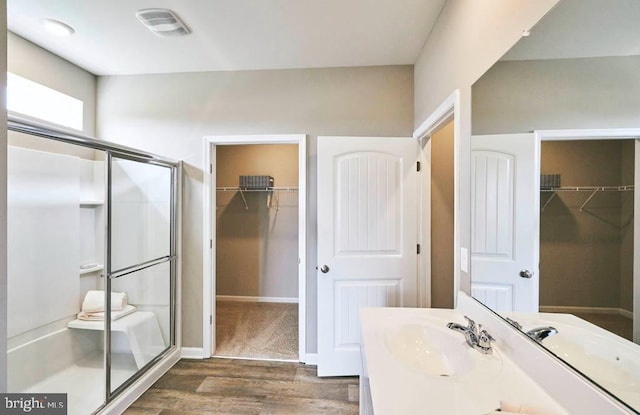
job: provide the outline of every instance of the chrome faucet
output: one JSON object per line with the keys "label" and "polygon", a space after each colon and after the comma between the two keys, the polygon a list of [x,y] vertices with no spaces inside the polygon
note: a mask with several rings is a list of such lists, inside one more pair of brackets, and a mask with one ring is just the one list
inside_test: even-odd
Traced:
{"label": "chrome faucet", "polygon": [[494,339],[486,330],[482,329],[481,325],[477,326],[473,320],[466,316],[464,316],[468,324],[466,327],[458,323],[451,322],[447,324],[447,327],[464,335],[468,345],[484,354],[488,354],[492,353],[491,343]]}
{"label": "chrome faucet", "polygon": [[526,332],[527,335],[533,339],[538,342],[542,342],[546,338],[553,335],[557,334],[558,330],[555,328],[550,326],[541,327],[535,328]]}

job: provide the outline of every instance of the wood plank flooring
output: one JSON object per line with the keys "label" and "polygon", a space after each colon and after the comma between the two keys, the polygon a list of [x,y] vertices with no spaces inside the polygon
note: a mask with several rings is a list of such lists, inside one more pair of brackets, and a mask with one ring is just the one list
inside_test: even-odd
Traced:
{"label": "wood plank flooring", "polygon": [[318,378],[315,366],[286,362],[225,359],[213,358],[204,360],[181,360],[136,401],[124,414],[129,415],[178,415],[229,414],[288,414],[321,415],[338,414],[343,415],[358,414],[359,382],[357,377],[331,378]]}

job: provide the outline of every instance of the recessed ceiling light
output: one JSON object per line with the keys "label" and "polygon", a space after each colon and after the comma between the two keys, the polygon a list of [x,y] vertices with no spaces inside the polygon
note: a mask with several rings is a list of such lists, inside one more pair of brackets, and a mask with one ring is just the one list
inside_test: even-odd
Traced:
{"label": "recessed ceiling light", "polygon": [[70,26],[62,22],[52,19],[44,18],[40,20],[43,26],[50,34],[61,37],[65,37],[70,36],[75,33],[75,30]]}
{"label": "recessed ceiling light", "polygon": [[141,22],[151,31],[155,34],[162,37],[187,35],[191,32],[182,21],[178,17],[175,13],[167,9],[143,9],[136,12],[136,15]]}

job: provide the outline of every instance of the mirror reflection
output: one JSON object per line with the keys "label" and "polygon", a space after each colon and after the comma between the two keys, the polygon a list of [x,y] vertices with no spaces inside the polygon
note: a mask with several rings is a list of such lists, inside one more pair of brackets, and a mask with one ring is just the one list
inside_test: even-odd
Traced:
{"label": "mirror reflection", "polygon": [[596,0],[563,0],[473,85],[472,189],[472,295],[507,319],[537,342],[635,409],[640,409],[640,345],[640,322],[640,248],[640,229],[635,229],[634,215],[640,214],[640,198],[635,198],[635,181],[640,180],[640,140],[640,24],[640,1],[616,0],[605,4]]}

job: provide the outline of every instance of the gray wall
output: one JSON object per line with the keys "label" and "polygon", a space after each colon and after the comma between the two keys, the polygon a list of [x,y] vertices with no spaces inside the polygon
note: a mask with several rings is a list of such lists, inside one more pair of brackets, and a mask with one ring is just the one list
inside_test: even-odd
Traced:
{"label": "gray wall", "polygon": [[[247,204],[246,207],[239,192],[218,191],[216,195],[217,232],[216,237],[216,295],[261,297],[298,298],[298,192],[275,191],[271,196],[270,206],[267,205],[269,196],[268,192],[242,192]],[[276,187],[298,187],[298,145],[221,145],[216,147],[216,187],[238,187],[240,175],[269,175],[273,177]]]}
{"label": "gray wall", "polygon": [[473,85],[473,134],[517,133],[541,129],[613,128],[634,127],[640,126],[640,56],[527,61],[510,61],[498,62]]}
{"label": "gray wall", "polygon": [[8,71],[66,94],[83,101],[83,134],[95,136],[96,77],[92,74],[13,33],[8,31],[8,43],[7,47],[8,61]]}
{"label": "gray wall", "polygon": [[187,347],[202,347],[202,193],[203,137],[207,135],[301,133],[308,134],[308,202],[307,341],[307,352],[316,352],[316,191],[316,144],[318,135],[385,136],[410,136],[413,130],[413,68],[409,66],[262,71],[191,73],[178,74],[99,77],[98,82],[97,131],[100,138],[121,143],[185,161],[183,212],[183,344]]}
{"label": "gray wall", "polygon": [[[460,109],[458,119],[460,142],[457,172],[459,176],[459,229],[460,245],[469,249],[471,239],[470,160],[471,112],[471,85],[501,57],[504,53],[520,39],[523,29],[531,28],[538,20],[556,4],[559,0],[485,0],[481,1],[469,0],[448,0],[445,5],[415,65],[415,81],[414,128],[421,125],[455,89],[460,90]],[[470,294],[470,275],[461,272],[460,288]]]}

